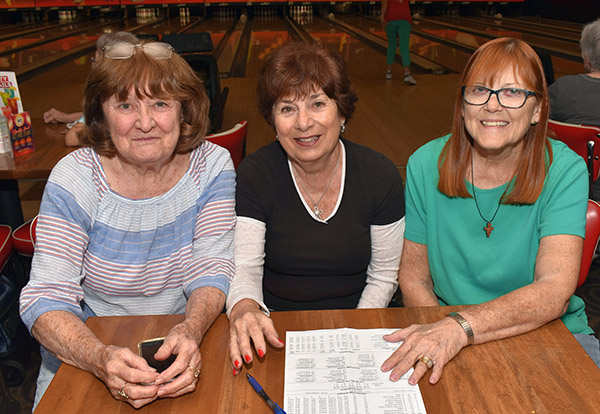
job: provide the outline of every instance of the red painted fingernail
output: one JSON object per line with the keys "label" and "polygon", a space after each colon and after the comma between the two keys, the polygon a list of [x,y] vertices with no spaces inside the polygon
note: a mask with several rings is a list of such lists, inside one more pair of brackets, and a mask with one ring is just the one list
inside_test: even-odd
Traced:
{"label": "red painted fingernail", "polygon": [[235,368],[238,369],[240,368],[241,363],[237,360],[235,360],[234,363]]}
{"label": "red painted fingernail", "polygon": [[251,359],[249,355],[245,355],[244,358],[247,364],[248,363],[252,360]]}
{"label": "red painted fingernail", "polygon": [[235,375],[236,377],[237,371],[237,370],[238,369],[234,368],[232,373],[234,377]]}
{"label": "red painted fingernail", "polygon": [[264,351],[259,349],[258,352],[259,357],[263,358],[262,357],[266,354],[265,353]]}
{"label": "red painted fingernail", "polygon": [[278,339],[281,344],[285,344],[284,343],[282,340],[278,338]]}

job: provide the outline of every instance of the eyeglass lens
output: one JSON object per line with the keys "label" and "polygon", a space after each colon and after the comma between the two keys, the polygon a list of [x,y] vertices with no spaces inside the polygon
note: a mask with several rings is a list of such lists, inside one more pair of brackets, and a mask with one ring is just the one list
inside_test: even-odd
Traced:
{"label": "eyeglass lens", "polygon": [[502,106],[509,108],[519,108],[524,104],[529,94],[523,90],[515,88],[503,88],[498,90],[494,90],[478,85],[464,87],[464,98],[467,103],[474,105],[482,105],[488,102],[492,94],[496,94],[499,102]]}

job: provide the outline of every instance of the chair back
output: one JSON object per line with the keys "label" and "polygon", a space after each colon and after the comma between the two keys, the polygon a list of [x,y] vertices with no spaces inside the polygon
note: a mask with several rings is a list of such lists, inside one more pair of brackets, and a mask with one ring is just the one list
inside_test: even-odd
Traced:
{"label": "chair back", "polygon": [[0,273],[8,261],[13,251],[13,246],[11,236],[12,232],[12,228],[9,226],[4,224],[0,224]]}
{"label": "chair back", "polygon": [[37,218],[24,223],[15,229],[12,233],[12,242],[15,249],[21,254],[25,256],[33,256],[35,244],[34,234],[35,230],[32,231],[32,227],[34,226],[34,220],[37,225]]}
{"label": "chair back", "polygon": [[35,247],[36,237],[36,230],[38,218],[38,216],[36,216],[32,221],[30,227],[30,237]]}
{"label": "chair back", "polygon": [[580,273],[577,287],[581,286],[585,281],[588,275],[594,255],[596,251],[600,237],[600,204],[593,200],[588,200],[588,207],[586,217],[585,237],[584,241]]}
{"label": "chair back", "polygon": [[219,133],[206,136],[205,139],[227,149],[230,153],[233,162],[236,169],[244,157],[245,156],[247,128],[247,121],[242,122],[237,124],[229,130]]}
{"label": "chair back", "polygon": [[209,32],[202,32],[198,33],[188,33],[166,34],[162,35],[162,42],[169,43],[179,54],[186,53],[212,52],[213,48],[212,38]]}
{"label": "chair back", "polygon": [[563,142],[579,155],[583,157],[586,162],[588,168],[589,184],[589,198],[592,198],[592,190],[593,182],[599,178],[600,172],[600,128],[573,124],[564,123],[559,121],[549,120],[548,127],[554,137]]}
{"label": "chair back", "polygon": [[210,101],[209,115],[210,121],[209,133],[213,133],[220,129],[222,125],[224,109],[229,90],[227,86],[221,89],[218,70],[217,62],[214,56],[207,54],[184,54],[182,56],[191,67],[198,75],[203,80],[206,91]]}

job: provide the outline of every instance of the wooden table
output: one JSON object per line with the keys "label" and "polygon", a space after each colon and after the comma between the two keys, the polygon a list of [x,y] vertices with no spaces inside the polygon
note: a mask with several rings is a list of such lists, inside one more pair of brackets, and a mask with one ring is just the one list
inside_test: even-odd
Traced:
{"label": "wooden table", "polygon": [[[600,408],[600,372],[561,321],[554,321],[532,332],[516,337],[465,348],[444,369],[444,373],[439,383],[432,386],[426,380],[429,374],[419,383],[428,414],[475,413],[578,413],[598,413]],[[285,350],[269,349],[266,356],[260,360],[255,356],[253,362],[242,370],[242,375],[232,377],[232,367],[228,355],[228,319],[221,314],[202,342],[202,374],[195,392],[175,399],[159,400],[139,410],[114,399],[101,381],[85,371],[63,364],[36,410],[36,414],[53,413],[206,413],[210,414],[269,413],[268,408],[248,383],[244,372],[252,373],[274,400],[283,406],[284,371]],[[433,322],[458,307],[431,307],[427,308],[399,308],[364,310],[342,310],[287,312],[273,312],[272,318],[282,338],[287,330],[351,327],[356,328],[405,327],[414,322]],[[106,317],[90,318],[87,324],[103,342],[131,348],[135,352],[138,340],[165,335],[172,326],[184,318],[180,315],[162,316]]]}
{"label": "wooden table", "polygon": [[0,180],[15,179],[47,179],[52,169],[60,159],[76,148],[65,146],[65,134],[66,128],[65,124],[45,124],[41,117],[36,118],[32,116],[32,126],[35,150],[31,153],[12,158],[7,154],[0,154]]}
{"label": "wooden table", "polygon": [[0,223],[8,224],[15,228],[23,222],[23,216],[20,202],[18,180],[27,179],[47,179],[54,165],[63,157],[75,149],[66,146],[64,141],[66,128],[64,124],[44,124],[42,117],[32,118],[32,124],[35,150],[31,153],[12,158],[7,154],[0,154]]}

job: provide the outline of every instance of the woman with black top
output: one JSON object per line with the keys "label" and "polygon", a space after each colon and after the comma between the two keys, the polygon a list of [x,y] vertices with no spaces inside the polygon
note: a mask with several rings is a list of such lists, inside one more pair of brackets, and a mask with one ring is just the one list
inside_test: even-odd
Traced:
{"label": "woman with black top", "polygon": [[274,127],[277,140],[245,158],[237,171],[235,256],[236,272],[227,300],[227,309],[231,327],[230,353],[234,375],[240,372],[242,361],[252,362],[251,339],[259,357],[265,356],[266,342],[276,347],[284,346],[269,317],[269,310],[291,310],[387,307],[397,287],[397,274],[403,237],[404,198],[402,181],[396,167],[382,154],[343,139],[341,135],[353,113],[357,98],[346,73],[345,63],[336,53],[317,44],[289,43],[276,50],[267,58],[258,78],[258,107],[268,123]]}

